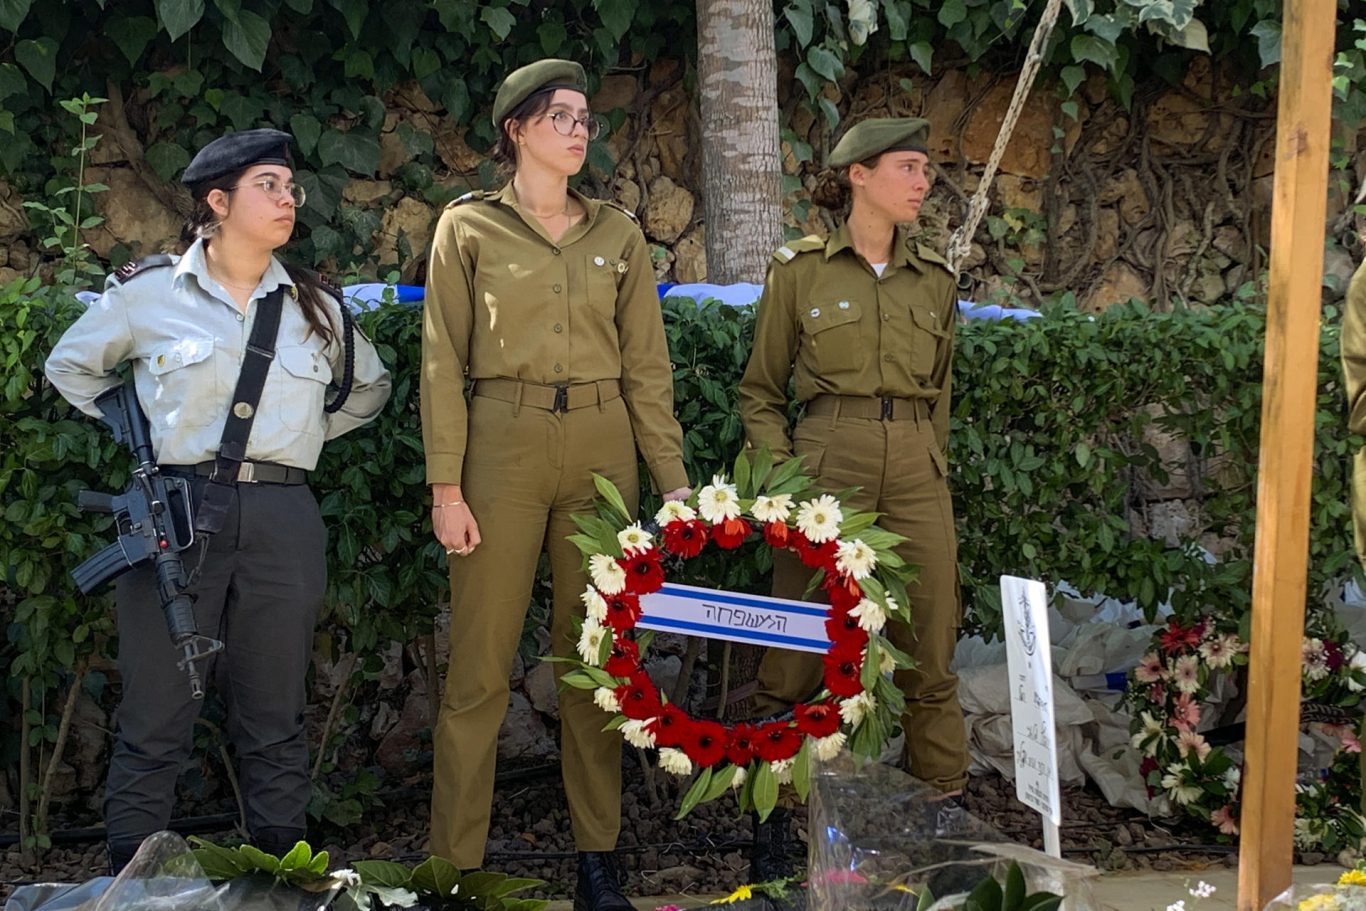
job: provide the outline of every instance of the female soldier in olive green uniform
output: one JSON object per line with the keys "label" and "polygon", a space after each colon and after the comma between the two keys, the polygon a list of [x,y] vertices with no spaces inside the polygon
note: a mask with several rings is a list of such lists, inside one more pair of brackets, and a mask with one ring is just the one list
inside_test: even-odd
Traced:
{"label": "female soldier in olive green uniform", "polygon": [[[656,488],[672,500],[688,496],[679,427],[673,416],[671,370],[648,247],[632,216],[608,203],[589,199],[567,188],[599,126],[587,111],[584,70],[572,61],[544,60],[511,73],[497,93],[492,117],[501,134],[495,156],[516,169],[510,182],[497,193],[473,193],[448,207],[436,228],[426,293],[421,403],[428,482],[432,485],[434,532],[452,557],[451,665],[435,735],[432,851],[467,869],[482,863],[490,815],[497,737],[509,700],[508,680],[530,598],[539,553],[548,549],[553,579],[552,649],[557,656],[574,654],[573,619],[585,613],[580,598],[587,584],[577,549],[565,538],[576,531],[571,516],[593,511],[595,471],[614,481],[633,511],[637,503],[637,448],[644,457]],[[602,731],[602,714],[583,690],[560,692],[563,774],[580,862],[575,908],[627,909],[609,859],[620,825],[620,734]],[[466,378],[474,382],[468,403],[462,392]]]}
{"label": "female soldier in olive green uniform", "polygon": [[[827,240],[809,236],[780,248],[773,256],[759,308],[753,349],[738,395],[748,442],[783,457],[800,454],[820,489],[860,488],[848,501],[854,508],[881,512],[880,525],[909,539],[897,552],[921,570],[909,591],[915,631],[893,629],[893,643],[911,654],[917,666],[896,676],[907,697],[906,756],[913,774],[948,793],[960,791],[966,779],[965,729],[957,697],[957,677],[949,671],[960,615],[954,526],[945,459],[950,403],[951,356],[956,307],[955,278],[942,257],[911,239],[899,224],[915,220],[928,188],[927,123],[915,118],[865,120],[850,129],[830,154],[828,165],[838,171],[816,202],[836,210],[852,195],[849,217]],[[758,711],[775,712],[811,695],[821,684],[821,662],[814,655],[774,649],[766,655],[759,672]],[[788,554],[775,554],[774,595],[801,598],[811,574]],[[786,412],[789,380],[805,413],[789,436]]]}

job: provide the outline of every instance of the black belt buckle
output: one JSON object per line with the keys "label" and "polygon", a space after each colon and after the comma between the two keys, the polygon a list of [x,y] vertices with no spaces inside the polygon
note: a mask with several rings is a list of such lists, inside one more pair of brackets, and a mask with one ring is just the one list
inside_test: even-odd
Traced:
{"label": "black belt buckle", "polygon": [[883,396],[879,399],[881,403],[880,420],[890,420],[893,418],[894,400],[892,396]]}
{"label": "black belt buckle", "polygon": [[555,413],[565,413],[568,409],[568,385],[558,385],[554,387],[555,391],[554,401],[551,410]]}

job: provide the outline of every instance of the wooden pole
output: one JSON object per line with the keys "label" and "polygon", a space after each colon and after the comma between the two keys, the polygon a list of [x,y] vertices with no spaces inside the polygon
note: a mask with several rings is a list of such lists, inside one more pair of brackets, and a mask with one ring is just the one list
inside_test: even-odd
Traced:
{"label": "wooden pole", "polygon": [[1335,0],[1285,0],[1284,9],[1270,255],[1270,269],[1254,561],[1246,752],[1243,781],[1238,911],[1259,911],[1291,882],[1298,724],[1316,386],[1331,114],[1331,84],[1337,5]]}

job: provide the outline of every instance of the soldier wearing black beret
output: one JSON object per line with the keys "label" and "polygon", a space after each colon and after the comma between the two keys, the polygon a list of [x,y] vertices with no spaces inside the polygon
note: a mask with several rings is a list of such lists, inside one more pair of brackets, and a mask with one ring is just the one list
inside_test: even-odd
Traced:
{"label": "soldier wearing black beret", "polygon": [[[189,589],[199,630],[225,643],[203,674],[222,688],[249,834],[259,848],[282,855],[303,838],[310,783],[303,723],[305,675],[325,586],[326,529],[307,481],[325,441],[373,420],[389,397],[390,377],[365,335],[345,324],[339,291],[314,273],[279,261],[273,252],[289,240],[305,193],[293,180],[289,134],[262,128],[231,134],[211,142],[196,155],[182,176],[195,198],[182,256],[158,255],[131,263],[110,277],[101,299],[67,330],[47,360],[46,375],[71,404],[98,418],[97,396],[122,382],[115,369],[128,362],[162,473],[189,477],[196,501],[197,525],[205,520],[211,486],[222,508],[217,522],[199,529],[207,548],[185,550],[186,568],[199,574]],[[112,868],[125,866],[146,836],[168,827],[177,780],[192,748],[194,723],[202,704],[192,699],[165,626],[152,566],[142,564],[117,578],[118,663],[122,689],[104,807]],[[272,349],[256,401],[238,385],[248,345]],[[246,423],[243,460],[226,469],[217,459],[232,451],[229,412]]]}

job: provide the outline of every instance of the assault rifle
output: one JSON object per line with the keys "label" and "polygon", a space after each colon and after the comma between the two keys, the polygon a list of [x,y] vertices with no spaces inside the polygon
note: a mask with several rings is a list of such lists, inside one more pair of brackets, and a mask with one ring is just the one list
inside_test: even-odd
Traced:
{"label": "assault rifle", "polygon": [[88,593],[130,569],[151,561],[155,572],[156,584],[170,637],[180,657],[177,665],[187,673],[193,698],[202,699],[204,690],[197,662],[224,648],[222,642],[199,634],[181,553],[194,543],[191,490],[188,479],[163,475],[154,459],[148,424],[131,380],[99,396],[95,401],[116,440],[129,446],[136,463],[130,486],[119,496],[85,490],[77,495],[80,510],[114,514],[119,538],[76,567],[71,574],[81,592]]}

